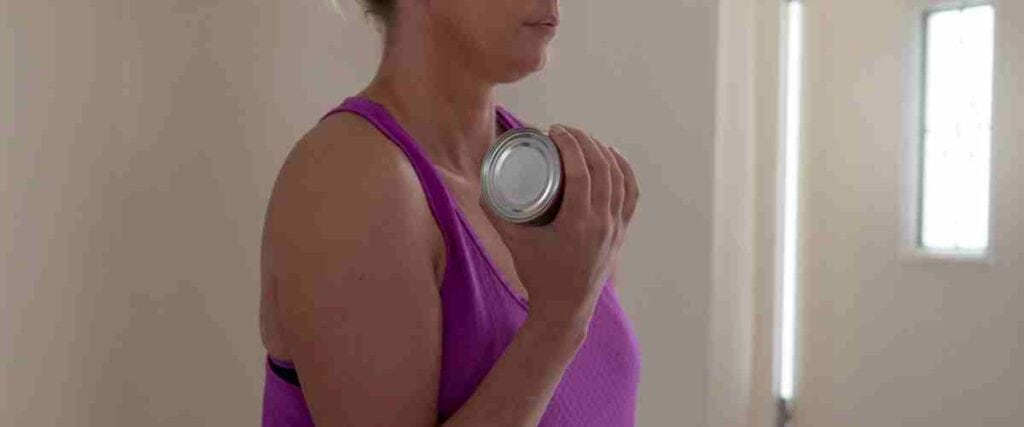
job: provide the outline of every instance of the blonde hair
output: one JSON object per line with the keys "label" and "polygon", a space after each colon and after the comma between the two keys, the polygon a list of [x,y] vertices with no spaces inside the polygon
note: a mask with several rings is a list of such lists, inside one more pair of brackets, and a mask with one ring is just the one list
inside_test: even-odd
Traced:
{"label": "blonde hair", "polygon": [[[391,22],[393,10],[395,6],[396,0],[356,0],[364,9],[366,14],[371,15],[381,24],[385,26]],[[330,6],[338,15],[345,16],[343,8],[339,2],[339,0],[327,0]]]}

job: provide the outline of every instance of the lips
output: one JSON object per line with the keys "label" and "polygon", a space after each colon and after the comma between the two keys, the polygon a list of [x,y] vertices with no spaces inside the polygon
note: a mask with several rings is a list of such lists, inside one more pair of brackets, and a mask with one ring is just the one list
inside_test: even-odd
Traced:
{"label": "lips", "polygon": [[529,22],[525,25],[536,26],[542,26],[557,27],[559,24],[559,18],[556,16],[550,16],[552,17],[547,17],[535,21]]}

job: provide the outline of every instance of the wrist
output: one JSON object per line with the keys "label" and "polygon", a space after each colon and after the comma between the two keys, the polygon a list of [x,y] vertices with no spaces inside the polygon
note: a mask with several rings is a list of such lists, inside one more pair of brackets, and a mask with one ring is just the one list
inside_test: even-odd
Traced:
{"label": "wrist", "polygon": [[572,345],[580,345],[585,339],[588,332],[591,314],[587,311],[568,312],[564,311],[554,312],[539,310],[535,310],[531,307],[530,313],[527,318],[526,324],[539,332],[548,340],[560,342]]}
{"label": "wrist", "polygon": [[586,328],[589,324],[595,308],[597,295],[592,295],[577,299],[567,299],[563,297],[549,298],[543,298],[539,296],[530,300],[529,317],[538,322],[543,323],[555,328],[565,329]]}

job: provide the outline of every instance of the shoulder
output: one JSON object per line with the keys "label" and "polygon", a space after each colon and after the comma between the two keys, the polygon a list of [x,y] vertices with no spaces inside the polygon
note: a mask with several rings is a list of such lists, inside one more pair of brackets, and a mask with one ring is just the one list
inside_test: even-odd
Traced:
{"label": "shoulder", "polygon": [[272,261],[280,268],[301,268],[310,251],[334,257],[347,256],[354,250],[369,256],[378,251],[406,258],[433,258],[443,244],[416,172],[402,150],[362,118],[352,114],[338,113],[320,122],[299,140],[288,154],[278,174],[268,206],[264,234],[264,244],[270,248]]}
{"label": "shoulder", "polygon": [[352,114],[337,113],[318,123],[295,144],[287,156],[278,176],[278,181],[275,185],[284,188],[296,184],[322,186],[341,189],[355,189],[355,184],[362,190],[373,190],[369,185],[386,185],[393,191],[411,191],[419,187],[414,169],[400,149],[361,117]]}

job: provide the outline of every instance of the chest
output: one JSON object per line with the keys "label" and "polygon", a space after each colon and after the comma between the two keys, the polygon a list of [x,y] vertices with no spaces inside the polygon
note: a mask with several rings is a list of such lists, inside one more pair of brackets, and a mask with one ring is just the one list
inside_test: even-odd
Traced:
{"label": "chest", "polygon": [[498,270],[502,278],[522,297],[528,298],[528,293],[516,273],[512,255],[502,238],[483,211],[484,207],[480,205],[480,191],[478,187],[453,178],[442,178],[459,207],[466,221],[472,229],[487,256]]}

